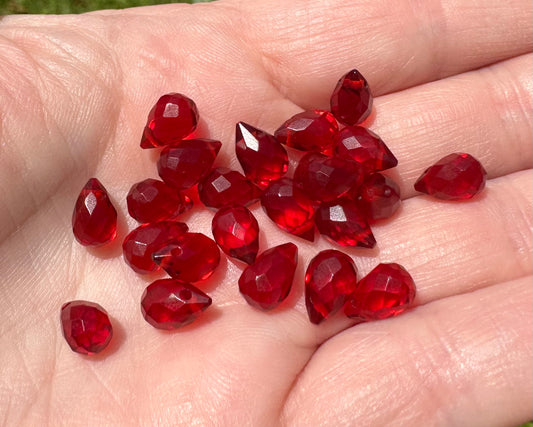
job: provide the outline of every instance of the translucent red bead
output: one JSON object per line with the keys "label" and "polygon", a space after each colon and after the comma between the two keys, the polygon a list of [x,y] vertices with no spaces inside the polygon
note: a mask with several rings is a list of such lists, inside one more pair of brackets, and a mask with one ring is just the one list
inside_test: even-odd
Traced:
{"label": "translucent red bead", "polygon": [[368,220],[376,220],[390,218],[397,211],[401,204],[400,193],[400,188],[393,179],[379,173],[375,173],[367,177],[358,188],[356,198],[358,208]]}
{"label": "translucent red bead", "polygon": [[338,82],[332,94],[330,101],[331,111],[337,120],[347,125],[354,125],[363,122],[370,114],[372,110],[373,97],[372,97],[369,86],[366,80],[358,70],[354,69],[343,76]]}
{"label": "translucent red bead", "polygon": [[241,205],[245,206],[250,204],[258,199],[260,195],[259,189],[255,186],[244,176],[238,172],[227,168],[219,167],[211,171],[203,181],[199,183],[198,190],[200,199],[204,205],[214,208],[219,208],[230,205]]}

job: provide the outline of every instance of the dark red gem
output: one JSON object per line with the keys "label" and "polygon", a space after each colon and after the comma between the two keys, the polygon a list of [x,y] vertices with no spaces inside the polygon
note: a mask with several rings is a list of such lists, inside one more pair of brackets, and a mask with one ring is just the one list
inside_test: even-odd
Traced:
{"label": "dark red gem", "polygon": [[159,175],[167,184],[178,189],[187,189],[197,184],[207,176],[221,147],[221,141],[205,139],[193,139],[181,141],[177,144],[169,146],[162,150],[157,166]]}
{"label": "dark red gem", "polygon": [[330,100],[331,110],[336,119],[345,124],[350,125],[358,124],[364,121],[371,113],[373,100],[367,81],[358,70],[354,69],[343,76],[338,82],[333,92]]}
{"label": "dark red gem", "polygon": [[296,186],[290,178],[282,178],[278,180],[271,182],[264,192],[261,199],[262,206],[269,217],[282,229],[290,233],[310,241],[314,241],[314,208],[311,200]]}
{"label": "dark red gem", "polygon": [[183,139],[191,134],[196,129],[199,118],[198,110],[194,102],[189,98],[184,95],[177,93],[169,93],[161,97],[154,106],[149,113],[146,126],[143,132],[143,136],[141,143],[141,148],[150,148],[159,147],[175,143]]}
{"label": "dark red gem", "polygon": [[113,336],[113,330],[107,312],[99,305],[95,303],[84,301],[72,301],[62,305],[60,317],[63,335],[68,344],[74,352],[89,355],[98,353],[107,347]]}
{"label": "dark red gem", "polygon": [[318,324],[342,308],[348,298],[355,291],[357,276],[357,271],[354,263],[350,257],[343,253],[336,250],[326,250],[318,253],[310,262],[305,275],[305,298],[308,315],[311,323]]}
{"label": "dark red gem", "polygon": [[236,155],[243,169],[246,176],[260,188],[265,188],[272,181],[280,178],[287,172],[288,166],[288,156],[284,147],[271,135],[259,129],[253,127],[243,122],[239,122],[236,127]]}
{"label": "dark red gem", "polygon": [[130,232],[123,242],[123,254],[125,262],[136,272],[140,274],[146,274],[158,270],[159,266],[152,261],[152,254],[178,238],[188,231],[187,225],[181,222],[169,221],[162,221],[156,223],[144,224]]}
{"label": "dark red gem", "polygon": [[356,199],[358,208],[368,220],[376,220],[389,218],[397,211],[401,204],[400,193],[400,189],[397,183],[390,178],[379,173],[375,173],[367,177],[358,188]]}
{"label": "dark red gem", "polygon": [[96,178],[90,178],[81,191],[76,202],[72,218],[72,224],[74,236],[78,242],[85,246],[98,246],[112,241],[116,236],[117,216],[117,212],[112,203],[105,188]]}
{"label": "dark red gem", "polygon": [[412,304],[416,293],[414,282],[411,276],[401,265],[394,263],[387,264],[381,263],[366,276],[361,279],[345,307],[345,314],[349,317],[360,318],[366,320],[374,320],[383,319],[400,314]]}
{"label": "dark red gem", "polygon": [[429,168],[419,177],[414,186],[416,190],[444,200],[461,200],[470,199],[481,191],[485,186],[487,173],[479,161],[469,154],[463,153],[453,153],[445,157]]}
{"label": "dark red gem", "polygon": [[212,223],[212,230],[214,238],[217,243],[224,252],[231,257],[236,258],[248,264],[252,264],[255,260],[259,249],[259,227],[257,221],[253,215],[246,207],[238,206],[229,206],[220,209],[213,218]]}
{"label": "dark red gem", "polygon": [[142,295],[141,308],[143,316],[147,322],[157,329],[172,330],[179,328],[191,323],[198,318],[199,315],[211,305],[212,301],[210,297],[192,285],[175,279],[163,279],[155,281],[148,286]]}
{"label": "dark red gem", "polygon": [[186,233],[153,254],[152,259],[172,277],[183,282],[193,283],[204,280],[211,276],[214,271],[218,266],[220,261],[220,252],[216,243],[208,237],[200,233]]}
{"label": "dark red gem", "polygon": [[247,267],[243,272],[239,280],[239,288],[241,293],[249,304],[257,308],[264,310],[270,310],[278,306],[289,294],[292,284],[297,264],[298,252],[296,245],[292,243],[286,243],[270,249],[262,253],[257,259],[254,264]]}

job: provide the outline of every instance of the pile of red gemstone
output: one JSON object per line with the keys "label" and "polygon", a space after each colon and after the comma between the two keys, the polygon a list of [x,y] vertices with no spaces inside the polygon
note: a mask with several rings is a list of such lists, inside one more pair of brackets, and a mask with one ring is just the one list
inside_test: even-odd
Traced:
{"label": "pile of red gemstone", "polygon": [[[220,263],[220,251],[247,264],[239,280],[240,293],[249,304],[261,310],[272,310],[289,296],[298,260],[298,251],[295,243],[286,243],[259,253],[259,224],[247,206],[259,200],[265,212],[278,227],[296,236],[313,242],[316,230],[333,242],[342,246],[373,248],[376,243],[369,224],[393,216],[400,204],[399,185],[381,171],[395,167],[398,162],[381,138],[360,124],[372,113],[372,97],[367,82],[357,70],[352,70],[340,79],[331,97],[331,111],[319,110],[304,111],[290,118],[271,134],[243,122],[237,123],[235,152],[245,174],[213,165],[222,143],[211,139],[189,139],[197,127],[199,116],[195,103],[184,95],[173,93],[162,96],[149,113],[141,143],[142,148],[163,147],[156,167],[162,180],[148,179],[133,185],[127,197],[128,213],[141,224],[123,240],[124,261],[138,274],[147,274],[163,268],[171,278],[155,281],[146,288],[141,301],[142,314],[149,324],[160,329],[174,329],[190,323],[212,304],[212,299],[197,287],[213,273]],[[416,288],[411,277],[399,264],[380,264],[365,277],[357,282],[357,270],[352,258],[337,250],[326,250],[317,254],[308,265],[305,276],[305,299],[310,322],[317,324],[342,309],[348,317],[366,320],[383,319],[400,313],[413,303]],[[445,199],[457,200],[471,197],[483,188],[486,174],[479,162],[467,154],[452,154],[425,171],[415,185],[417,190]],[[101,183],[93,177],[84,187],[76,203],[73,218],[73,228],[76,239],[83,245],[101,245],[113,240],[116,234],[117,213]],[[106,311],[94,303],[75,301],[64,305],[61,318],[65,337],[73,350],[87,354],[96,353],[106,346],[113,333]],[[193,206],[189,191],[197,191],[199,199],[205,206],[216,209],[212,222],[213,240],[206,235],[190,232],[186,224],[176,219]],[[288,175],[289,156],[285,146],[305,152],[293,174]]]}

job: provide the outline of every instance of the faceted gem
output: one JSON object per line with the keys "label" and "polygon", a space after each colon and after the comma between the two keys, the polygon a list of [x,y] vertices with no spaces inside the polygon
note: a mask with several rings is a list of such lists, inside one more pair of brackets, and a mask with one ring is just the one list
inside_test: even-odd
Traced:
{"label": "faceted gem", "polygon": [[272,181],[280,178],[287,172],[288,166],[288,156],[284,147],[271,135],[259,129],[253,127],[243,122],[239,122],[236,126],[236,155],[242,167],[247,178],[263,189]]}
{"label": "faceted gem", "polygon": [[376,220],[389,218],[397,211],[401,204],[400,191],[398,184],[390,178],[379,173],[375,173],[366,178],[358,189],[356,199],[358,208],[368,220]]}
{"label": "faceted gem", "polygon": [[86,301],[72,301],[62,305],[60,318],[61,322],[63,335],[68,344],[74,352],[89,355],[95,354],[105,349],[111,340],[113,334],[113,330],[107,312],[98,304]]}
{"label": "faceted gem", "polygon": [[189,98],[179,93],[169,93],[161,97],[153,107],[148,115],[147,124],[143,132],[143,137],[141,143],[141,148],[151,148],[165,146],[179,141],[190,135],[196,129],[199,118],[198,110],[195,103]]}
{"label": "faceted gem", "polygon": [[355,291],[357,276],[357,270],[351,258],[342,252],[335,250],[326,250],[318,253],[310,262],[305,275],[305,298],[308,315],[311,323],[318,324],[342,308],[348,298]]}
{"label": "faceted gem", "polygon": [[255,201],[259,198],[260,190],[256,187],[244,176],[238,172],[224,167],[220,167],[212,170],[206,178],[199,184],[198,188],[200,200],[208,207],[217,208],[230,205],[248,205]]}
{"label": "faceted gem", "polygon": [[140,274],[146,274],[158,270],[159,266],[152,261],[152,254],[178,238],[188,231],[187,225],[181,222],[169,221],[155,222],[157,223],[144,224],[130,232],[123,241],[123,256],[126,263],[136,272]]}
{"label": "faceted gem", "polygon": [[420,176],[414,185],[415,190],[425,193],[437,198],[447,200],[461,200],[470,199],[481,191],[485,186],[487,173],[479,161],[469,154],[463,153],[453,153],[446,156],[430,167]]}
{"label": "faceted gem", "polygon": [[262,196],[261,201],[263,207],[268,216],[282,229],[290,233],[310,241],[314,241],[314,208],[311,200],[296,186],[290,178],[283,178],[272,182],[265,190]]}
{"label": "faceted gem", "polygon": [[354,69],[343,76],[338,82],[332,94],[330,101],[331,111],[337,120],[347,125],[355,125],[364,121],[371,114],[373,99],[367,81],[358,70]]}
{"label": "faceted gem", "polygon": [[343,246],[351,246],[369,248],[374,248],[376,241],[365,218],[358,209],[355,202],[349,199],[344,198],[336,201],[322,204],[318,209],[315,216],[315,221],[319,232],[335,242]]}
{"label": "faceted gem", "polygon": [[315,151],[327,153],[331,153],[334,141],[334,137],[338,130],[338,125],[334,117],[330,112],[322,110],[310,110],[297,114],[289,119],[275,132],[275,136],[279,142],[299,150],[308,151]]}
{"label": "faceted gem", "polygon": [[241,293],[249,304],[257,308],[264,310],[270,310],[278,306],[289,294],[292,284],[297,264],[298,252],[296,245],[292,243],[286,243],[270,249],[262,253],[257,259],[254,264],[247,267],[243,272],[239,280],[239,288]]}
{"label": "faceted gem", "polygon": [[256,219],[250,211],[246,207],[238,206],[229,206],[220,209],[213,218],[212,223],[212,230],[214,238],[217,243],[224,252],[231,257],[236,258],[248,264],[252,264],[255,260],[259,249],[259,227]]}
{"label": "faceted gem", "polygon": [[169,146],[162,150],[160,157],[157,164],[159,175],[167,184],[178,189],[186,189],[198,184],[201,180],[205,178],[210,171],[213,163],[222,145],[220,141],[205,139],[193,139],[181,141],[177,144]]}
{"label": "faceted gem", "polygon": [[127,200],[128,211],[131,217],[142,223],[156,222],[163,220],[173,219],[193,206],[190,198],[161,181],[153,179],[147,179],[133,185],[128,193]]}
{"label": "faceted gem", "polygon": [[172,277],[183,282],[193,283],[204,280],[211,276],[214,271],[218,266],[220,261],[220,252],[216,243],[208,237],[200,233],[190,233],[188,232],[179,237],[174,241],[169,243],[164,247],[153,254],[152,259]]}
{"label": "faceted gem", "polygon": [[363,167],[351,160],[338,157],[330,157],[317,153],[307,153],[300,161],[294,175],[294,180],[297,186],[303,190],[309,198],[316,201],[323,202],[333,201],[337,199],[362,183],[365,171]]}
{"label": "faceted gem", "polygon": [[141,302],[141,308],[143,316],[147,322],[157,329],[170,330],[176,329],[191,323],[199,317],[199,315],[211,305],[212,301],[210,297],[192,285],[175,279],[163,279],[155,281],[148,286],[143,294]]}
{"label": "faceted gem", "polygon": [[366,320],[373,320],[384,319],[401,313],[411,305],[415,297],[415,287],[413,279],[410,275],[401,265],[394,263],[387,264],[381,263],[366,276],[360,280],[354,292],[345,307],[345,314],[349,317],[360,318]]}
{"label": "faceted gem", "polygon": [[90,178],[81,191],[76,202],[72,218],[72,224],[74,235],[77,241],[85,246],[98,246],[110,242],[116,237],[117,215],[117,211],[113,206],[106,190],[100,182],[95,178]]}
{"label": "faceted gem", "polygon": [[360,126],[347,126],[338,133],[335,138],[335,145],[334,150],[335,154],[341,157],[351,159],[361,164],[370,172],[382,171],[397,166],[398,162],[394,155],[379,136],[370,130]]}

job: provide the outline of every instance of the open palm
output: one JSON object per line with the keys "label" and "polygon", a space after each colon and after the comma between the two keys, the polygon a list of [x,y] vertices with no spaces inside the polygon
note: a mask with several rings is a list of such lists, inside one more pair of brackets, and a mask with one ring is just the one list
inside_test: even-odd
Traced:
{"label": "open palm", "polygon": [[[0,419],[5,424],[115,426],[120,424],[205,426],[346,425],[512,425],[532,419],[532,168],[532,4],[527,0],[467,0],[251,1],[223,0],[209,5],[173,5],[61,17],[5,17],[0,23],[0,328]],[[180,91],[196,101],[202,117],[200,135],[224,142],[216,164],[239,168],[234,155],[234,124],[241,120],[270,132],[301,109],[327,108],[329,95],[339,77],[354,66],[365,74],[376,97],[373,127],[400,160],[394,176],[400,183],[405,203],[394,219],[374,226],[377,250],[347,250],[363,275],[381,261],[402,263],[418,283],[417,308],[397,318],[354,326],[340,315],[317,327],[308,322],[303,301],[303,270],[315,253],[332,246],[322,238],[312,244],[279,231],[257,205],[252,208],[260,224],[262,249],[291,240],[299,245],[299,265],[290,299],[268,315],[249,307],[238,292],[237,281],[243,266],[226,259],[203,288],[213,297],[213,306],[196,323],[170,334],[153,329],[140,315],[140,296],[152,278],[138,277],[121,259],[120,241],[136,223],[126,215],[125,198],[131,184],[156,174],[157,153],[138,148],[148,109],[163,92]],[[412,184],[424,168],[453,151],[469,152],[482,162],[490,175],[486,191],[467,204],[439,202],[415,194]],[[122,219],[117,240],[107,248],[88,250],[74,241],[69,220],[78,191],[90,176],[98,176],[110,193]],[[61,337],[59,315],[60,304],[76,298],[101,303],[111,314],[116,336],[106,352],[90,359],[73,353]],[[210,235],[211,211],[197,207],[186,216],[190,229]]]}

